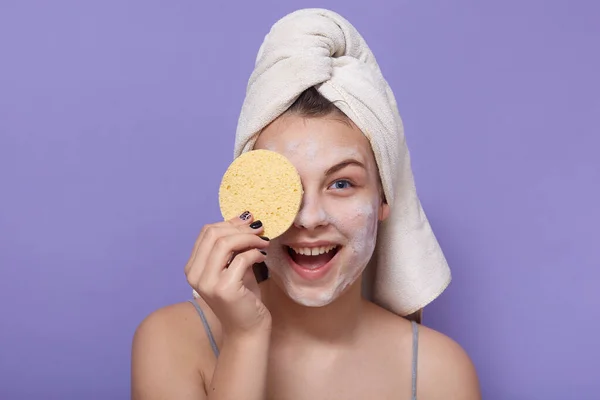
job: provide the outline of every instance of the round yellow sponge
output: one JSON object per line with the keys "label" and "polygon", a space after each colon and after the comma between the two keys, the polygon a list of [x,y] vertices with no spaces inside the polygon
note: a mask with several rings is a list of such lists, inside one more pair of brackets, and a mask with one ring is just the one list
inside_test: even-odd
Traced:
{"label": "round yellow sponge", "polygon": [[300,177],[296,169],[290,161],[282,155],[273,151],[260,149],[247,152],[242,154],[233,161],[223,176],[219,190],[219,199],[220,209],[223,217],[226,221],[246,211],[251,211],[255,220],[259,220],[263,223],[264,229],[263,235],[271,239],[278,237],[286,231],[293,223],[300,208],[303,192]]}

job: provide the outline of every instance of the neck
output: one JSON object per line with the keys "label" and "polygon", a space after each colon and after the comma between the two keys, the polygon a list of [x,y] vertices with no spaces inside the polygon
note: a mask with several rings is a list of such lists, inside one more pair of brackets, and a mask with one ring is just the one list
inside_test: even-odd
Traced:
{"label": "neck", "polygon": [[353,342],[357,334],[365,308],[365,302],[361,294],[361,277],[342,294],[342,295],[326,306],[318,307],[308,307],[297,303],[288,297],[274,281],[267,280],[262,291],[263,300],[272,314],[273,337],[298,338],[330,343],[344,343]]}

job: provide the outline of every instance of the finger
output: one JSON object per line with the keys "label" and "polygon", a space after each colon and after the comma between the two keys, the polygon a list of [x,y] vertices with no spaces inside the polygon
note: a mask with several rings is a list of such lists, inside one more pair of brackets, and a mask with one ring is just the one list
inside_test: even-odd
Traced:
{"label": "finger", "polygon": [[249,211],[245,211],[238,216],[226,221],[219,222],[214,224],[205,225],[197,237],[193,247],[192,251],[185,269],[186,273],[191,266],[198,252],[199,247],[204,240],[206,235],[207,230],[216,228],[227,227],[230,225],[237,226],[250,225],[253,221],[253,215]]}
{"label": "finger", "polygon": [[184,269],[185,273],[188,274],[194,265],[203,265],[206,257],[201,257],[213,247],[216,239],[227,233],[227,231],[232,232],[236,228],[233,228],[224,222],[220,223],[212,224],[204,226],[195,243],[192,252]]}
{"label": "finger", "polygon": [[243,232],[249,232],[255,234],[260,234],[264,232],[264,226],[260,220],[255,220],[253,215],[248,211],[246,211],[239,216],[226,221],[233,226],[239,228]]}
{"label": "finger", "polygon": [[[230,225],[237,226],[241,226],[245,224],[249,224],[253,222],[253,215],[249,211],[245,211],[238,216],[230,219],[231,220],[219,222],[214,224],[208,225],[205,227],[219,227],[223,226],[224,227]],[[203,228],[198,236],[193,249],[192,253],[195,254],[198,247],[203,240],[207,230]]]}
{"label": "finger", "polygon": [[253,249],[252,250],[248,250],[236,255],[227,269],[222,275],[222,279],[226,280],[229,284],[233,284],[244,281],[246,273],[250,273],[252,276],[255,284],[257,284],[251,269],[254,264],[262,262],[266,259],[266,254],[265,250]]}
{"label": "finger", "polygon": [[[197,248],[196,253],[192,255],[185,268],[186,279],[191,286],[197,290],[203,290],[199,287],[205,269],[209,263],[208,260],[214,250],[216,243],[222,238],[241,234],[238,228],[232,227],[229,223],[223,224],[214,224],[209,226],[204,229],[204,238]],[[230,258],[233,254],[233,250],[230,250],[229,254]]]}
{"label": "finger", "polygon": [[240,226],[247,225],[253,222],[254,219],[252,213],[249,211],[245,211],[238,216],[237,216],[228,220],[227,222],[234,226]]}
{"label": "finger", "polygon": [[[268,242],[268,238],[261,236],[256,236],[264,231],[261,221],[255,221],[251,224],[247,226],[243,226],[234,227],[231,223],[227,222],[208,225],[203,228],[202,239],[199,243],[194,254],[192,254],[184,270],[189,284],[196,288],[199,283],[207,265],[212,265],[216,272],[207,274],[212,283],[218,276],[218,272],[224,268],[237,251],[249,249],[243,245],[245,244],[234,241],[230,242],[223,238],[243,234],[258,237],[264,241]],[[255,239],[248,239],[254,241],[254,247],[263,247],[264,243]],[[214,252],[218,257],[212,263],[209,259]],[[217,248],[217,243],[221,244]],[[229,247],[226,243],[231,243]]]}
{"label": "finger", "polygon": [[266,239],[251,233],[238,233],[219,237],[215,242],[207,258],[205,267],[203,269],[201,279],[206,282],[215,283],[219,278],[223,270],[231,266],[230,261],[234,260],[241,254],[238,254],[233,257],[234,253],[241,253],[251,249],[264,249],[268,247],[270,243]]}

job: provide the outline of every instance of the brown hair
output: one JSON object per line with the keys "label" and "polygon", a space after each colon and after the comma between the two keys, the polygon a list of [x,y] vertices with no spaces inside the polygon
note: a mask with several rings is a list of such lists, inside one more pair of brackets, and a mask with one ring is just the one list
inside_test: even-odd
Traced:
{"label": "brown hair", "polygon": [[330,116],[335,117],[341,121],[352,125],[351,119],[332,102],[326,98],[314,87],[310,87],[300,94],[298,98],[294,102],[286,111],[286,113],[298,115],[309,118],[314,118]]}

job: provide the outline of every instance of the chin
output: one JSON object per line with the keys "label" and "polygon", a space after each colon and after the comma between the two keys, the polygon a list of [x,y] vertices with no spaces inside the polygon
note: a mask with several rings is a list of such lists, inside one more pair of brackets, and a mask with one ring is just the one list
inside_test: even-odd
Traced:
{"label": "chin", "polygon": [[307,307],[317,308],[326,306],[334,302],[344,294],[355,283],[365,269],[363,268],[357,268],[352,271],[346,271],[346,273],[339,273],[319,281],[308,282],[301,278],[287,265],[283,274],[279,271],[273,271],[271,277],[276,285],[293,301],[298,304]]}
{"label": "chin", "polygon": [[300,305],[314,308],[327,306],[339,297],[335,290],[325,290],[318,288],[311,288],[307,290],[289,285],[284,284],[282,289],[291,300]]}

